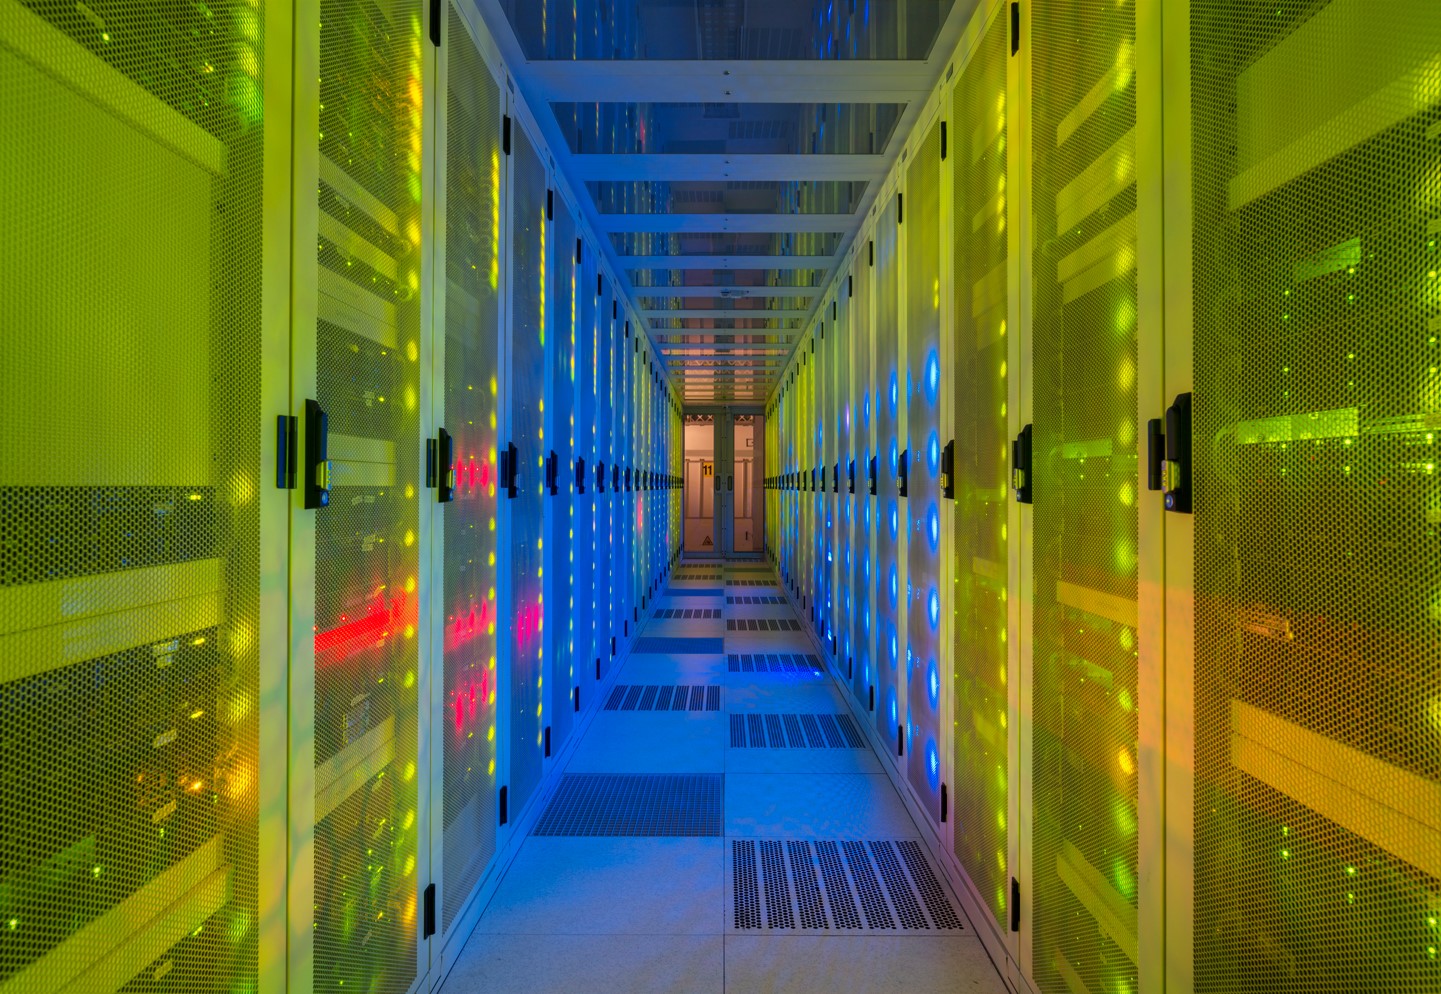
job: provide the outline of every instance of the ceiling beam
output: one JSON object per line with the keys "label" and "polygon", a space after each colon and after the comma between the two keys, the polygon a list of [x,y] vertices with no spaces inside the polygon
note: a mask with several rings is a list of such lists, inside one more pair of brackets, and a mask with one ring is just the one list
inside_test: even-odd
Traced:
{"label": "ceiling beam", "polygon": [[729,61],[713,60],[622,60],[610,61],[554,60],[528,62],[524,70],[535,94],[548,102],[569,103],[619,102],[624,103],[904,103],[927,91],[935,76],[935,67],[924,61],[862,60],[833,61],[801,60]]}
{"label": "ceiling beam", "polygon": [[624,181],[647,180],[690,181],[708,180],[771,181],[807,180],[870,181],[882,178],[890,160],[885,155],[733,155],[696,153],[674,154],[609,154],[589,153],[569,156],[573,174],[580,181]]}
{"label": "ceiling beam", "polygon": [[758,270],[763,271],[797,269],[829,270],[836,261],[836,257],[828,255],[789,255],[781,256],[759,255],[655,255],[651,256],[621,255],[619,259],[622,267],[628,270],[645,269],[689,270]]}
{"label": "ceiling beam", "polygon": [[802,318],[810,313],[810,309],[758,308],[737,308],[735,309],[663,309],[642,311],[641,316],[645,318],[664,320],[677,319],[718,319],[725,318],[736,319],[759,318]]}
{"label": "ceiling beam", "polygon": [[607,232],[622,233],[844,233],[857,226],[861,219],[851,214],[742,214],[715,213],[711,214],[602,214],[602,222]]}
{"label": "ceiling beam", "polygon": [[806,298],[819,296],[823,288],[811,287],[784,287],[688,285],[684,286],[657,287],[643,286],[634,287],[638,298],[726,298],[730,299],[753,298]]}

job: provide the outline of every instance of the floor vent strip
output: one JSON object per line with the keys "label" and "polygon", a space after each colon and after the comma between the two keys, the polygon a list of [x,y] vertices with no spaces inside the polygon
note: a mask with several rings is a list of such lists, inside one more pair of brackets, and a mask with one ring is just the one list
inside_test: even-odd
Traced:
{"label": "floor vent strip", "polygon": [[727,630],[732,631],[801,631],[800,623],[795,618],[732,618],[727,620]]}
{"label": "floor vent strip", "polygon": [[620,776],[571,774],[564,776],[532,833],[538,836],[721,836],[723,829],[723,779],[722,775],[659,776]]}
{"label": "floor vent strip", "polygon": [[607,699],[604,711],[663,711],[667,710],[716,711],[721,710],[721,686],[717,685],[616,685]]}
{"label": "floor vent strip", "polygon": [[732,653],[727,656],[728,672],[796,672],[819,673],[821,669],[819,657],[812,655],[777,653],[764,654],[740,653]]}
{"label": "floor vent strip", "polygon": [[[731,843],[734,928],[738,929],[887,931],[958,930],[965,926],[916,840],[837,841],[766,840],[734,839]],[[733,716],[732,730],[742,727],[735,719],[743,716]]]}
{"label": "floor vent strip", "polygon": [[731,746],[737,748],[864,748],[865,742],[849,715],[781,713],[744,715],[731,715]]}

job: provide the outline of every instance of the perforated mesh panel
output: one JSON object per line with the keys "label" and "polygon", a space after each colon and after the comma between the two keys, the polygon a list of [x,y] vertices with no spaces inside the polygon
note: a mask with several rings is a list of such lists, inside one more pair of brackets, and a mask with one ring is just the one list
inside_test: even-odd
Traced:
{"label": "perforated mesh panel", "polygon": [[444,608],[443,670],[446,710],[443,716],[443,827],[441,931],[446,932],[495,851],[495,807],[496,577],[497,456],[498,356],[499,89],[479,55],[460,13],[448,8],[445,156],[445,318],[443,412],[440,420],[455,440],[455,500],[443,506]]}
{"label": "perforated mesh panel", "polygon": [[[315,741],[316,781],[314,979],[316,988],[364,985],[375,991],[405,991],[415,974],[417,818],[417,692],[416,609],[418,504],[419,396],[419,251],[412,234],[420,229],[418,156],[420,108],[411,103],[422,10],[413,2],[376,3],[363,9],[329,0],[321,7],[319,318],[316,337],[317,397],[329,419],[332,490],[330,506],[315,513]],[[364,943],[356,935],[357,922],[365,922]]]}
{"label": "perforated mesh panel", "polygon": [[941,654],[940,647],[940,468],[942,439],[940,433],[941,373],[940,336],[940,132],[936,122],[913,153],[907,171],[905,211],[907,323],[905,383],[910,450],[907,498],[901,502],[902,527],[908,528],[907,553],[908,638],[906,652],[907,776],[930,817],[939,823]]}
{"label": "perforated mesh panel", "polygon": [[572,690],[578,686],[587,661],[582,656],[578,663],[574,648],[577,631],[576,601],[577,597],[574,545],[574,474],[570,470],[575,416],[575,346],[576,295],[580,290],[574,252],[576,225],[564,201],[558,195],[554,201],[552,268],[551,276],[553,325],[549,346],[550,382],[546,416],[548,426],[543,453],[557,453],[557,494],[545,497],[546,528],[545,567],[553,593],[551,626],[545,629],[549,672],[548,722],[552,729],[553,755],[568,737],[575,713],[572,701]]}
{"label": "perforated mesh panel", "polygon": [[588,684],[596,677],[595,661],[601,655],[595,630],[594,612],[596,495],[594,478],[596,461],[594,428],[595,414],[595,315],[597,300],[594,290],[595,277],[592,252],[586,247],[582,253],[583,262],[577,268],[575,351],[573,454],[568,467],[574,487],[576,459],[584,459],[584,493],[573,497],[574,547],[574,652],[578,672]]}
{"label": "perforated mesh panel", "polygon": [[0,668],[0,983],[13,990],[51,990],[74,981],[86,989],[227,992],[256,984],[260,521],[262,125],[265,6],[222,2],[203,9],[99,2],[86,7],[51,2],[0,6],[0,196],[6,221],[8,292],[0,306],[7,350],[0,371],[0,627],[5,648]]}
{"label": "perforated mesh panel", "polygon": [[1036,977],[1045,991],[1062,991],[1077,979],[1092,991],[1134,989],[1137,951],[1136,623],[1137,563],[1135,172],[1134,7],[1103,0],[1063,0],[1032,9],[1033,255],[1034,452],[1033,779],[1033,946]]}
{"label": "perforated mesh panel", "polygon": [[904,720],[906,633],[904,628],[906,532],[903,520],[903,501],[898,497],[897,476],[899,453],[905,448],[904,369],[903,343],[898,322],[899,288],[897,198],[892,195],[880,215],[875,232],[875,259],[876,299],[873,373],[877,487],[872,525],[877,539],[874,561],[875,607],[873,622],[877,641],[875,722],[887,742],[895,741],[898,723]]}
{"label": "perforated mesh panel", "polygon": [[1436,669],[1439,567],[1435,547],[1441,493],[1434,470],[1441,298],[1441,106],[1441,19],[1428,1],[1252,4],[1199,0],[1191,4],[1194,189],[1195,441],[1195,971],[1198,991],[1434,991],[1441,987],[1441,672]]}
{"label": "perforated mesh panel", "polygon": [[1007,346],[1007,89],[1008,31],[1005,19],[996,16],[957,82],[954,95],[955,147],[950,163],[954,181],[955,307],[958,328],[954,343],[955,474],[952,655],[954,672],[955,770],[952,792],[955,853],[998,922],[1008,923],[1008,871],[1007,626]]}
{"label": "perforated mesh panel", "polygon": [[853,427],[852,457],[855,461],[855,490],[852,530],[853,553],[851,583],[854,599],[852,630],[854,663],[851,683],[853,692],[859,700],[865,701],[875,677],[874,535],[875,499],[869,495],[868,466],[874,453],[873,410],[874,406],[873,369],[872,284],[868,255],[859,255],[851,271],[855,292],[850,352]]}
{"label": "perforated mesh panel", "polygon": [[512,199],[511,336],[511,442],[517,446],[518,474],[517,497],[507,502],[511,517],[510,547],[511,591],[510,617],[504,620],[512,641],[511,684],[511,751],[509,759],[509,802],[520,812],[540,778],[543,755],[543,618],[544,438],[542,405],[546,335],[544,319],[547,284],[547,179],[545,169],[524,128],[513,124],[511,164]]}

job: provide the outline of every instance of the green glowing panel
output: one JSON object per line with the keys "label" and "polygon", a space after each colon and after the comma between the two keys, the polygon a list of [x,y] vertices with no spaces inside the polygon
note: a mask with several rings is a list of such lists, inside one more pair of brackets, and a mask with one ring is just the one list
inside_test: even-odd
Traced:
{"label": "green glowing panel", "polygon": [[872,566],[876,592],[873,622],[877,640],[875,720],[884,742],[896,743],[898,727],[905,720],[906,600],[906,538],[904,503],[898,492],[899,458],[906,447],[905,368],[902,333],[899,323],[899,243],[901,199],[892,194],[880,214],[875,233],[875,324],[873,330],[873,375],[877,492],[872,523],[876,538],[876,553]]}
{"label": "green glowing panel", "polygon": [[418,660],[419,511],[419,429],[420,249],[415,233],[421,230],[419,157],[395,155],[395,148],[419,148],[420,121],[406,95],[418,83],[413,52],[422,41],[421,5],[397,0],[359,9],[337,0],[326,0],[320,9],[320,172],[319,317],[316,338],[317,396],[329,419],[333,487],[330,506],[315,514],[315,750],[316,776],[314,986],[318,991],[350,987],[403,993],[416,975],[418,835]]}
{"label": "green glowing panel", "polygon": [[962,330],[954,338],[955,472],[952,653],[955,721],[953,798],[956,854],[999,924],[1008,926],[1008,791],[1012,776],[1007,750],[1008,662],[1007,408],[1007,144],[1007,24],[997,17],[957,82],[954,100],[957,142],[951,165],[954,186],[955,308]]}
{"label": "green glowing panel", "polygon": [[[1032,801],[1033,807],[1031,913],[1035,977],[1045,992],[1134,990],[1137,965],[1137,489],[1137,288],[1135,272],[1135,7],[1106,0],[1061,0],[1032,8],[1033,272],[1034,568]],[[973,285],[972,312],[983,312],[1004,285],[1004,270],[992,270],[994,281]],[[983,587],[977,584],[976,610],[985,610]],[[1002,350],[992,349],[992,377]],[[987,700],[989,680],[976,691]]]}
{"label": "green glowing panel", "polygon": [[498,364],[499,348],[499,88],[483,62],[459,11],[448,7],[447,84],[445,94],[445,280],[442,400],[440,423],[454,439],[455,500],[441,507],[443,535],[443,653],[444,713],[439,718],[443,755],[440,929],[446,933],[490,861],[496,845],[496,793],[497,573],[496,569]]}
{"label": "green glowing panel", "polygon": [[[0,642],[0,741],[5,742],[0,805],[0,988],[17,991],[166,989],[219,994],[255,988],[259,958],[257,885],[259,781],[285,772],[259,769],[259,691],[262,637],[273,646],[276,620],[261,618],[261,486],[271,485],[261,462],[262,397],[262,253],[265,129],[260,120],[267,6],[220,1],[208,7],[117,3],[0,5],[0,198],[6,223],[5,355],[0,364]],[[184,38],[185,64],[173,53]]]}
{"label": "green glowing panel", "polygon": [[1441,511],[1436,435],[1441,429],[1441,250],[1441,74],[1441,19],[1429,0],[1271,4],[1260,17],[1233,0],[1194,0],[1190,6],[1194,182],[1195,556],[1195,869],[1194,968],[1198,991],[1437,991],[1441,983],[1441,674],[1436,665],[1441,571],[1434,544]]}

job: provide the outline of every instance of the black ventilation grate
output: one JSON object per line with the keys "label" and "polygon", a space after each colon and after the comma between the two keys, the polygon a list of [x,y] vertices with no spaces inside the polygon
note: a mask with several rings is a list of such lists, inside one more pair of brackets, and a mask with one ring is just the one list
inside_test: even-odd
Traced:
{"label": "black ventilation grate", "polygon": [[731,746],[737,748],[864,748],[865,741],[851,717],[845,714],[806,714],[788,713],[766,714],[751,713],[730,715]]}
{"label": "black ventilation grate", "polygon": [[761,604],[780,605],[785,603],[784,598],[772,595],[742,595],[738,596],[727,596],[727,604]]}
{"label": "black ventilation grate", "polygon": [[565,775],[532,834],[541,836],[721,836],[723,829],[723,777],[719,775],[655,776],[571,775]]}
{"label": "black ventilation grate", "polygon": [[727,620],[727,631],[800,631],[800,623],[794,618],[733,618]]}
{"label": "black ventilation grate", "polygon": [[818,673],[822,670],[819,658],[814,655],[776,653],[760,654],[745,653],[741,654],[728,654],[728,672],[809,672]]}
{"label": "black ventilation grate", "polygon": [[772,587],[777,586],[776,580],[740,579],[728,579],[725,581],[727,586],[759,586]]}
{"label": "black ventilation grate", "polygon": [[720,685],[618,685],[614,686],[604,706],[605,711],[719,711],[721,707]]}
{"label": "black ventilation grate", "polygon": [[658,609],[653,616],[658,619],[719,619],[722,611],[718,608],[682,609],[678,607],[669,609]]}
{"label": "black ventilation grate", "polygon": [[917,841],[868,841],[732,840],[733,919],[736,930],[773,929],[882,931],[955,930],[965,927]]}

